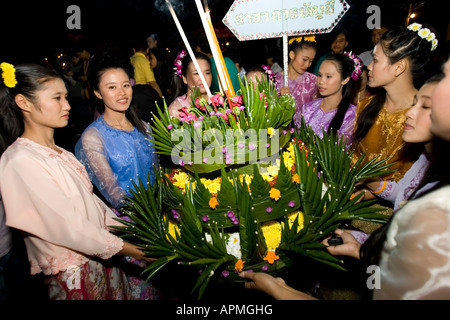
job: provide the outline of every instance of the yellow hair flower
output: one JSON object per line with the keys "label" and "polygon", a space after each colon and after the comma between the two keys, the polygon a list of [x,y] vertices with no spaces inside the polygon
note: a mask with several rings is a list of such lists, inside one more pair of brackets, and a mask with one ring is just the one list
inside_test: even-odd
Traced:
{"label": "yellow hair flower", "polygon": [[15,69],[13,65],[5,62],[4,62],[0,64],[0,68],[2,69],[2,75],[3,81],[6,87],[13,88],[15,87],[17,83],[15,75]]}
{"label": "yellow hair flower", "polygon": [[291,45],[294,41],[299,42],[303,41],[302,40],[302,37],[301,36],[299,37],[293,38],[289,40],[289,45]]}
{"label": "yellow hair flower", "polygon": [[235,269],[237,272],[241,272],[243,269],[243,268],[245,261],[244,261],[241,259],[239,259],[235,264]]}
{"label": "yellow hair flower", "polygon": [[279,256],[275,254],[275,251],[269,250],[263,260],[264,260],[268,261],[269,264],[273,264],[275,261],[279,259]]}
{"label": "yellow hair flower", "polygon": [[303,41],[316,42],[315,35],[311,35],[309,36],[305,36],[303,39],[305,40]]}
{"label": "yellow hair flower", "polygon": [[275,188],[271,188],[269,192],[270,198],[275,199],[273,200],[277,201],[281,198],[281,194],[279,190]]}
{"label": "yellow hair flower", "polygon": [[219,203],[216,197],[214,196],[209,200],[209,204],[210,208],[215,209]]}

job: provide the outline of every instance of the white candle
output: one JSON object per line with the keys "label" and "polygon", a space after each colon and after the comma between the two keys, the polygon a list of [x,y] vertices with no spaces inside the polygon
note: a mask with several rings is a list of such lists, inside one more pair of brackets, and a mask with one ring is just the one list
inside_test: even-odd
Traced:
{"label": "white candle", "polygon": [[211,98],[212,96],[210,89],[202,72],[192,49],[188,41],[183,29],[171,4],[168,0],[166,0],[167,5],[176,25],[188,52],[190,56],[192,61],[194,64],[199,75],[203,85],[208,95],[208,98]]}
{"label": "white candle", "polygon": [[195,0],[207,38],[212,52],[219,78],[221,84],[228,95],[234,95],[234,91],[231,85],[223,57],[219,51],[218,43],[215,38],[213,34],[214,30],[211,22],[208,18],[208,13],[204,12],[200,0]]}
{"label": "white candle", "polygon": [[283,34],[283,53],[284,59],[283,57],[284,67],[284,86],[287,87],[288,85],[288,44],[288,36],[285,34]]}

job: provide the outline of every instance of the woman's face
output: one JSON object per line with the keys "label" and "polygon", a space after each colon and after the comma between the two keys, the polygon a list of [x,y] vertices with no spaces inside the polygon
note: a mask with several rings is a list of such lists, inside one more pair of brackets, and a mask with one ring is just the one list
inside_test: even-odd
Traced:
{"label": "woman's face", "polygon": [[333,61],[328,60],[324,60],[321,64],[319,70],[318,75],[316,79],[320,95],[323,97],[331,96],[342,93],[342,88],[349,80],[349,78],[343,80],[339,71],[338,71],[336,63]]}
{"label": "woman's face", "polygon": [[365,69],[364,69],[361,74],[360,78],[361,80],[360,87],[360,91],[365,90],[366,90],[368,82],[368,71]]}
{"label": "woman's face", "polygon": [[444,64],[444,78],[437,84],[432,96],[431,127],[431,132],[437,136],[443,139],[450,141],[450,59]]}
{"label": "woman's face", "polygon": [[[199,74],[198,73],[194,63],[190,62],[187,68],[186,75],[187,76],[183,76],[183,80],[187,87],[190,92],[195,86],[199,89],[201,94],[206,94],[206,88],[204,87]],[[202,59],[197,59],[198,64],[208,86],[209,87],[211,86],[212,78],[211,69],[209,61]]]}
{"label": "woman's face", "polygon": [[370,87],[381,87],[386,85],[392,82],[396,79],[395,74],[395,64],[390,64],[389,58],[386,55],[382,49],[381,45],[377,44],[374,49],[373,54],[373,61],[369,64],[368,69],[369,70],[368,77],[368,83]]}
{"label": "woman's face", "polygon": [[414,98],[414,105],[406,112],[406,120],[402,137],[405,142],[412,143],[423,143],[431,141],[433,136],[431,132],[431,121],[430,114],[431,116],[432,95],[437,85],[435,82],[423,85]]}
{"label": "woman's face", "polygon": [[316,54],[316,50],[310,47],[305,47],[296,52],[290,50],[289,54],[291,61],[290,65],[294,70],[296,73],[300,74],[304,74],[311,65],[314,59]]}
{"label": "woman's face", "polygon": [[343,53],[345,49],[348,44],[345,34],[341,33],[340,33],[334,40],[331,45],[331,51],[336,54],[337,53]]}
{"label": "woman's face", "polygon": [[60,79],[55,78],[46,82],[41,89],[35,93],[36,101],[26,114],[28,114],[27,119],[40,127],[53,128],[60,128],[64,127],[68,124],[69,116],[69,111],[71,108],[67,100],[67,91],[64,82]]}
{"label": "woman's face", "polygon": [[100,81],[98,85],[98,90],[93,91],[97,97],[97,98],[102,99],[105,106],[105,112],[113,111],[118,112],[125,112],[130,106],[132,98],[132,89],[129,77],[122,68],[107,69],[100,78]]}

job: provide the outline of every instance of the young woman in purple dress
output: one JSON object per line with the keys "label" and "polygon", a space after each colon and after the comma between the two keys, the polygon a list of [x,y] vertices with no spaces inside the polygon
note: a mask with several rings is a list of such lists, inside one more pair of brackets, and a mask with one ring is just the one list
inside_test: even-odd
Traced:
{"label": "young woman in purple dress", "polygon": [[[362,61],[355,55],[351,53],[344,54],[335,54],[327,56],[323,61],[320,67],[317,78],[317,85],[319,90],[320,98],[314,100],[306,103],[302,107],[300,112],[305,121],[319,137],[323,137],[323,129],[328,133],[337,132],[346,142],[347,149],[353,141],[356,106],[352,104],[358,91],[361,73],[362,73]],[[301,119],[296,115],[294,118],[295,125],[299,128],[301,125]]]}

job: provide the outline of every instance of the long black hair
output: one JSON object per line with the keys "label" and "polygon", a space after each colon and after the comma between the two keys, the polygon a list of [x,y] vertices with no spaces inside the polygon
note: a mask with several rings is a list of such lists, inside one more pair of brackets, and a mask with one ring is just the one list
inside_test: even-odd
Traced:
{"label": "long black hair", "polygon": [[[431,42],[420,37],[416,31],[412,31],[405,27],[400,26],[392,28],[383,34],[379,42],[383,51],[392,65],[402,59],[408,59],[415,86],[420,86],[422,80],[426,72],[426,66],[431,59],[432,52],[431,50],[432,46]],[[375,90],[373,99],[370,102],[361,112],[356,122],[355,135],[353,143],[355,145],[362,141],[367,134],[374,123],[376,118],[384,105],[386,101],[386,90],[382,87]]]}
{"label": "long black hair", "polygon": [[[90,61],[88,73],[88,80],[90,88],[94,91],[99,91],[99,85],[101,78],[107,70],[118,69],[122,69],[131,79],[132,73],[132,67],[129,58],[124,56],[123,53],[119,52],[107,50],[93,56]],[[129,108],[126,110],[125,115],[132,125],[142,133],[147,135],[147,129],[139,115],[137,107],[133,101],[132,101]],[[96,110],[101,114],[105,111],[105,107],[103,101],[96,98],[95,103]]]}
{"label": "long black hair", "polygon": [[[431,153],[429,156],[430,160],[430,164],[424,176],[421,180],[419,184],[409,198],[410,200],[421,197],[430,192],[440,188],[446,185],[450,185],[450,168],[448,165],[448,159],[450,159],[450,142],[436,137],[434,137],[432,143]],[[372,233],[370,237],[361,247],[361,260],[364,261],[366,267],[370,265],[377,265],[381,257],[381,253],[385,242],[388,230],[390,226],[391,220],[373,233]],[[442,80],[444,76],[443,71],[427,79],[424,84],[436,83]],[[423,192],[419,193],[424,186],[433,182],[437,182],[432,187]]]}
{"label": "long black hair", "polygon": [[13,67],[15,70],[15,78],[17,82],[14,87],[7,87],[4,82],[3,73],[0,77],[0,155],[24,132],[24,120],[22,112],[15,102],[16,95],[21,94],[34,103],[37,103],[36,92],[42,89],[44,84],[49,81],[55,79],[61,79],[60,75],[51,69],[35,64],[21,64]]}
{"label": "long black hair", "polygon": [[327,56],[323,61],[330,61],[334,62],[342,80],[344,80],[349,77],[349,81],[343,86],[342,91],[342,98],[338,106],[337,112],[333,118],[327,131],[329,133],[338,131],[342,125],[345,115],[351,104],[354,100],[358,91],[360,84],[360,77],[356,80],[352,79],[352,74],[355,69],[355,65],[353,61],[345,54],[333,54]]}

